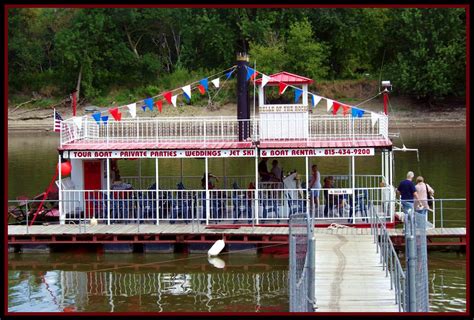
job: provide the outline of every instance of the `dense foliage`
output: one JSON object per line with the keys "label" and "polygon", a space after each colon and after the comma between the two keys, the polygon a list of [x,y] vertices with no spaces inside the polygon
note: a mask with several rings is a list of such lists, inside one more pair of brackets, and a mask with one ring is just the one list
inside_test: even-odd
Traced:
{"label": "dense foliage", "polygon": [[108,8],[92,9],[15,8],[8,10],[8,64],[10,94],[38,92],[45,96],[63,96],[74,89],[80,81],[80,95],[89,99],[106,95],[112,90],[128,90],[130,98],[134,88],[146,88],[154,92],[179,86],[235,64],[235,52],[249,51],[252,65],[255,61],[259,70],[268,73],[284,70],[307,76],[316,80],[357,79],[368,76],[378,80],[381,70],[383,79],[390,79],[398,92],[430,100],[441,97],[463,95],[465,88],[466,47],[465,10],[457,8],[397,9],[380,8],[376,9],[278,9],[274,8],[188,9],[155,8],[129,9]]}

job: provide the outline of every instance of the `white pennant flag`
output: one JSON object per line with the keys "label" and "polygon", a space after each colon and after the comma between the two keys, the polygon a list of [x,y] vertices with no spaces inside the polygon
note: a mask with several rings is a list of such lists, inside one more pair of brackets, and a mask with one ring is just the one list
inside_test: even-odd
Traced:
{"label": "white pennant flag", "polygon": [[82,127],[82,117],[73,117],[73,121],[78,128],[80,131]]}
{"label": "white pennant flag", "polygon": [[136,117],[136,103],[132,103],[132,104],[127,105],[128,110],[129,108],[130,116],[131,114],[132,118],[135,118]]}
{"label": "white pennant flag", "polygon": [[268,82],[271,78],[269,76],[262,74],[262,87],[264,87]]}
{"label": "white pennant flag", "polygon": [[327,111],[328,113],[331,109],[333,105],[333,103],[334,101],[330,99],[326,99],[327,101]]}
{"label": "white pennant flag", "polygon": [[314,108],[321,100],[323,98],[314,94],[312,94],[312,98],[313,106]]}
{"label": "white pennant flag", "polygon": [[171,100],[174,107],[178,106],[176,105],[177,99],[177,97],[179,95],[173,95],[175,96],[172,96]]}
{"label": "white pennant flag", "polygon": [[190,100],[191,98],[191,85],[187,85],[187,86],[182,87],[183,92],[189,97]]}
{"label": "white pennant flag", "polygon": [[216,88],[219,88],[219,83],[220,85],[219,81],[220,83],[220,78],[217,78],[211,81]]}
{"label": "white pennant flag", "polygon": [[373,112],[371,112],[371,118],[372,128],[375,125],[379,118],[379,115]]}

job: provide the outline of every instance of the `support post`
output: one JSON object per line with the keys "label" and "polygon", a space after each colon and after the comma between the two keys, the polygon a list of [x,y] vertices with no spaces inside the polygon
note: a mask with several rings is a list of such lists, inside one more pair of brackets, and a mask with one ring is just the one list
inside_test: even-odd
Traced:
{"label": "support post", "polygon": [[250,111],[249,103],[248,86],[247,76],[249,59],[246,53],[242,53],[237,56],[237,108],[238,110],[237,117],[239,124],[239,141],[243,141],[247,139],[250,135],[249,129]]}
{"label": "support post", "polygon": [[408,308],[409,306],[408,312],[416,312],[416,251],[415,247],[414,218],[414,214],[413,210],[409,210],[406,216],[405,227],[406,258],[407,269],[407,273],[406,280],[407,278]]}
{"label": "support post", "polygon": [[[61,181],[62,177],[61,170],[61,155],[58,155],[58,169],[57,167],[58,173],[58,179],[59,183],[58,188],[58,198],[59,204],[60,220],[60,224],[63,225],[65,224],[65,216],[64,207],[62,201],[63,197],[62,192],[62,185]],[[27,221],[27,225],[28,227],[28,223]]]}
{"label": "support post", "polygon": [[306,191],[306,211],[308,215],[311,222],[311,230],[313,229],[314,223],[313,219],[314,219],[313,211],[311,207],[312,207],[312,203],[310,203],[310,193],[309,184],[308,173],[309,175],[308,168],[309,164],[308,160],[308,156],[305,156],[305,171]]}
{"label": "support post", "polygon": [[205,157],[205,183],[206,197],[205,202],[206,200],[206,225],[210,224],[209,223],[210,209],[210,192],[208,186],[209,180],[208,161],[208,157]]}
{"label": "support post", "polygon": [[159,209],[158,205],[159,193],[159,162],[158,158],[155,158],[155,201],[156,219],[156,225],[159,225],[159,213],[160,213],[158,209]]}
{"label": "support post", "polygon": [[351,207],[352,213],[352,223],[355,224],[355,199],[356,195],[355,184],[355,157],[353,156],[351,156],[351,178],[352,196],[352,203]]}
{"label": "support post", "polygon": [[389,170],[388,179],[386,185],[390,188],[389,195],[389,204],[388,206],[390,214],[390,219],[393,224],[394,220],[394,216],[395,208],[394,198],[392,198],[393,192],[392,193],[393,183],[393,151],[389,150]]}
{"label": "support post", "polygon": [[[309,310],[315,311],[316,307],[316,297],[315,293],[316,289],[316,277],[315,273],[316,259],[315,251],[316,247],[316,243],[313,231],[309,240],[308,253],[309,264],[308,267],[308,275],[309,281],[308,286]],[[313,230],[313,225],[311,229]]]}
{"label": "support post", "polygon": [[110,225],[110,209],[111,205],[110,198],[110,158],[107,158],[106,161],[106,169],[107,193],[107,203],[108,201],[107,210],[107,225]]}
{"label": "support post", "polygon": [[139,172],[138,171],[139,181],[139,188],[142,189],[142,173],[141,158],[138,158],[138,168],[139,166],[138,170]]}
{"label": "support post", "polygon": [[255,224],[257,224],[258,226],[259,220],[259,181],[258,162],[258,151],[256,148],[255,165],[255,210],[254,209],[255,215]]}

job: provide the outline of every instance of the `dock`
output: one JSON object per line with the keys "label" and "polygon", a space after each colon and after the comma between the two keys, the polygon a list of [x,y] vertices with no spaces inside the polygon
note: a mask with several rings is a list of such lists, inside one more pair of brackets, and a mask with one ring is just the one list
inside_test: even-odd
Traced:
{"label": "dock", "polygon": [[390,279],[382,268],[379,255],[376,251],[376,245],[373,238],[370,234],[370,229],[343,228],[339,229],[325,229],[316,231],[316,281],[315,295],[317,308],[315,312],[399,312],[398,307],[395,301],[395,291],[390,289]]}

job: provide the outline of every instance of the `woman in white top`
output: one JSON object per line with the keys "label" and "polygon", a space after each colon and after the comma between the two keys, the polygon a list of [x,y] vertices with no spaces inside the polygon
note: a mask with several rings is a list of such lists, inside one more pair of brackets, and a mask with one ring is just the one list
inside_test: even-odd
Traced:
{"label": "woman in white top", "polygon": [[416,180],[417,184],[415,186],[418,195],[418,199],[415,200],[414,205],[416,212],[426,215],[428,210],[430,209],[429,205],[428,204],[428,193],[429,191],[430,195],[434,195],[434,190],[428,184],[424,183],[424,179],[422,176],[418,176]]}
{"label": "woman in white top", "polygon": [[312,167],[312,172],[311,179],[309,185],[309,187],[311,191],[311,200],[310,205],[311,203],[311,208],[315,207],[318,208],[319,204],[319,192],[321,188],[320,174],[319,172],[316,164],[315,163]]}

